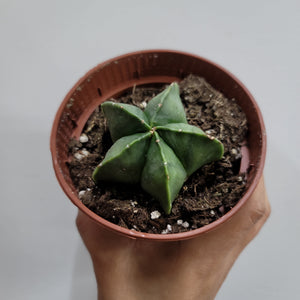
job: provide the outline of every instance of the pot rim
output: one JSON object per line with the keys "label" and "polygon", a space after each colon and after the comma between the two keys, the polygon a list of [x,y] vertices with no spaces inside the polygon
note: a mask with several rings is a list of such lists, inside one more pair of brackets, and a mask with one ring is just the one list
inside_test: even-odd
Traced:
{"label": "pot rim", "polygon": [[[265,162],[266,152],[266,131],[262,115],[256,101],[250,92],[238,78],[230,72],[221,66],[207,59],[200,56],[178,50],[156,49],[145,50],[130,52],[107,60],[90,69],[84,76],[79,79],[65,97],[56,113],[52,128],[50,140],[50,147],[55,174],[62,189],[72,202],[85,214],[99,225],[107,229],[133,239],[143,239],[155,241],[176,241],[193,238],[217,228],[222,224],[229,220],[234,215],[235,215],[251,196],[257,186],[262,175]],[[80,200],[78,196],[73,191],[65,179],[59,165],[56,148],[56,136],[63,111],[71,96],[75,91],[77,87],[81,85],[85,79],[92,75],[95,71],[124,58],[141,54],[161,54],[165,53],[177,54],[194,58],[205,62],[218,69],[234,80],[243,90],[252,103],[257,115],[262,130],[261,135],[261,156],[253,179],[251,184],[247,189],[243,196],[231,210],[217,220],[200,228],[181,233],[161,234],[154,234],[136,231],[124,228],[118,225],[112,223],[99,216],[86,207]]]}

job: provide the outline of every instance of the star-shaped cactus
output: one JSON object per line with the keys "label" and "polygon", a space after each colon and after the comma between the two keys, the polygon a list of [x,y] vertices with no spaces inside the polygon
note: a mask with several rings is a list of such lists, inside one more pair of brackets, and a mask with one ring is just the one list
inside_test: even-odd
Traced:
{"label": "star-shaped cactus", "polygon": [[94,182],[103,181],[112,181],[133,184],[140,183],[143,189],[159,201],[166,214],[170,214],[173,202],[188,176],[205,164],[221,158],[224,150],[221,142],[205,134],[200,128],[187,124],[185,112],[180,97],[178,83],[172,83],[169,87],[152,99],[148,104],[144,111],[135,106],[121,103],[116,103],[109,101],[102,103],[102,109],[107,120],[111,137],[114,143],[107,153],[104,159],[96,168],[93,173]]}

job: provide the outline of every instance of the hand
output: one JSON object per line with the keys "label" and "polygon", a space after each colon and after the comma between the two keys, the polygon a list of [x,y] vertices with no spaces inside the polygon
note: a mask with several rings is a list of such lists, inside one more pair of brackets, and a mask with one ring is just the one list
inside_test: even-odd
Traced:
{"label": "hand", "polygon": [[79,212],[76,222],[81,236],[91,256],[98,286],[98,300],[112,300],[119,299],[126,300],[183,299],[192,300],[196,299],[207,300],[214,299],[220,287],[233,264],[241,252],[260,230],[270,214],[270,207],[266,193],[263,178],[262,178],[252,196],[247,202],[231,219],[215,230],[193,239],[176,242],[150,242],[146,240],[134,240],[108,231],[98,225],[84,214]]}

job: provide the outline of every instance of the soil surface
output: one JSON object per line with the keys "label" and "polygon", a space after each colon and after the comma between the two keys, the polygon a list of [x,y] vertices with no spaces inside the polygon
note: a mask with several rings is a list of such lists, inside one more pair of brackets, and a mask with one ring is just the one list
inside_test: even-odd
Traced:
{"label": "soil surface", "polygon": [[[241,157],[241,146],[247,134],[247,124],[245,115],[234,99],[228,99],[210,85],[202,78],[191,75],[179,83],[181,96],[186,112],[188,123],[199,127],[208,134],[219,139],[224,144],[224,157],[220,160],[206,165],[202,167],[188,178],[174,202],[171,214],[166,216],[158,203],[138,185],[127,185],[116,183],[102,183],[96,186],[91,177],[94,168],[101,162],[112,143],[105,120],[100,108],[93,113],[87,123],[79,140],[72,140],[69,145],[70,157],[69,170],[80,199],[88,208],[107,220],[123,227],[144,232],[161,234],[183,232],[199,228],[216,220],[225,214],[238,202],[245,190],[246,176],[239,173]],[[166,86],[134,87],[134,88],[117,99],[109,99],[114,101],[136,105],[143,109],[149,100],[163,90]]]}

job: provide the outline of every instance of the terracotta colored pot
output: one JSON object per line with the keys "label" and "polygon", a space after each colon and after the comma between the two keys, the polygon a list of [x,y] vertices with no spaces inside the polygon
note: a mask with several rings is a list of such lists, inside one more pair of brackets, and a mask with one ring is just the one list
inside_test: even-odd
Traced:
{"label": "terracotta colored pot", "polygon": [[[100,225],[106,228],[129,237],[165,241],[188,239],[202,234],[219,226],[234,215],[247,201],[255,189],[262,174],[266,155],[266,138],[265,129],[261,113],[253,97],[238,79],[221,67],[201,57],[177,51],[163,50],[149,50],[126,54],[109,60],[95,67],[79,80],[66,96],[60,106],[55,118],[51,135],[51,150],[54,169],[58,180],[65,193],[78,208]],[[98,105],[111,97],[119,95],[125,90],[136,85],[156,83],[170,83],[174,81],[179,81],[190,74],[195,74],[203,77],[215,88],[229,98],[235,98],[245,113],[248,121],[249,132],[247,138],[247,148],[243,149],[242,169],[247,171],[247,189],[245,194],[231,210],[218,220],[201,228],[187,232],[166,235],[160,234],[149,234],[126,229],[109,222],[97,215],[82,204],[78,197],[77,192],[71,180],[68,168],[66,164],[68,160],[68,143],[72,137],[78,138],[88,118]]]}

